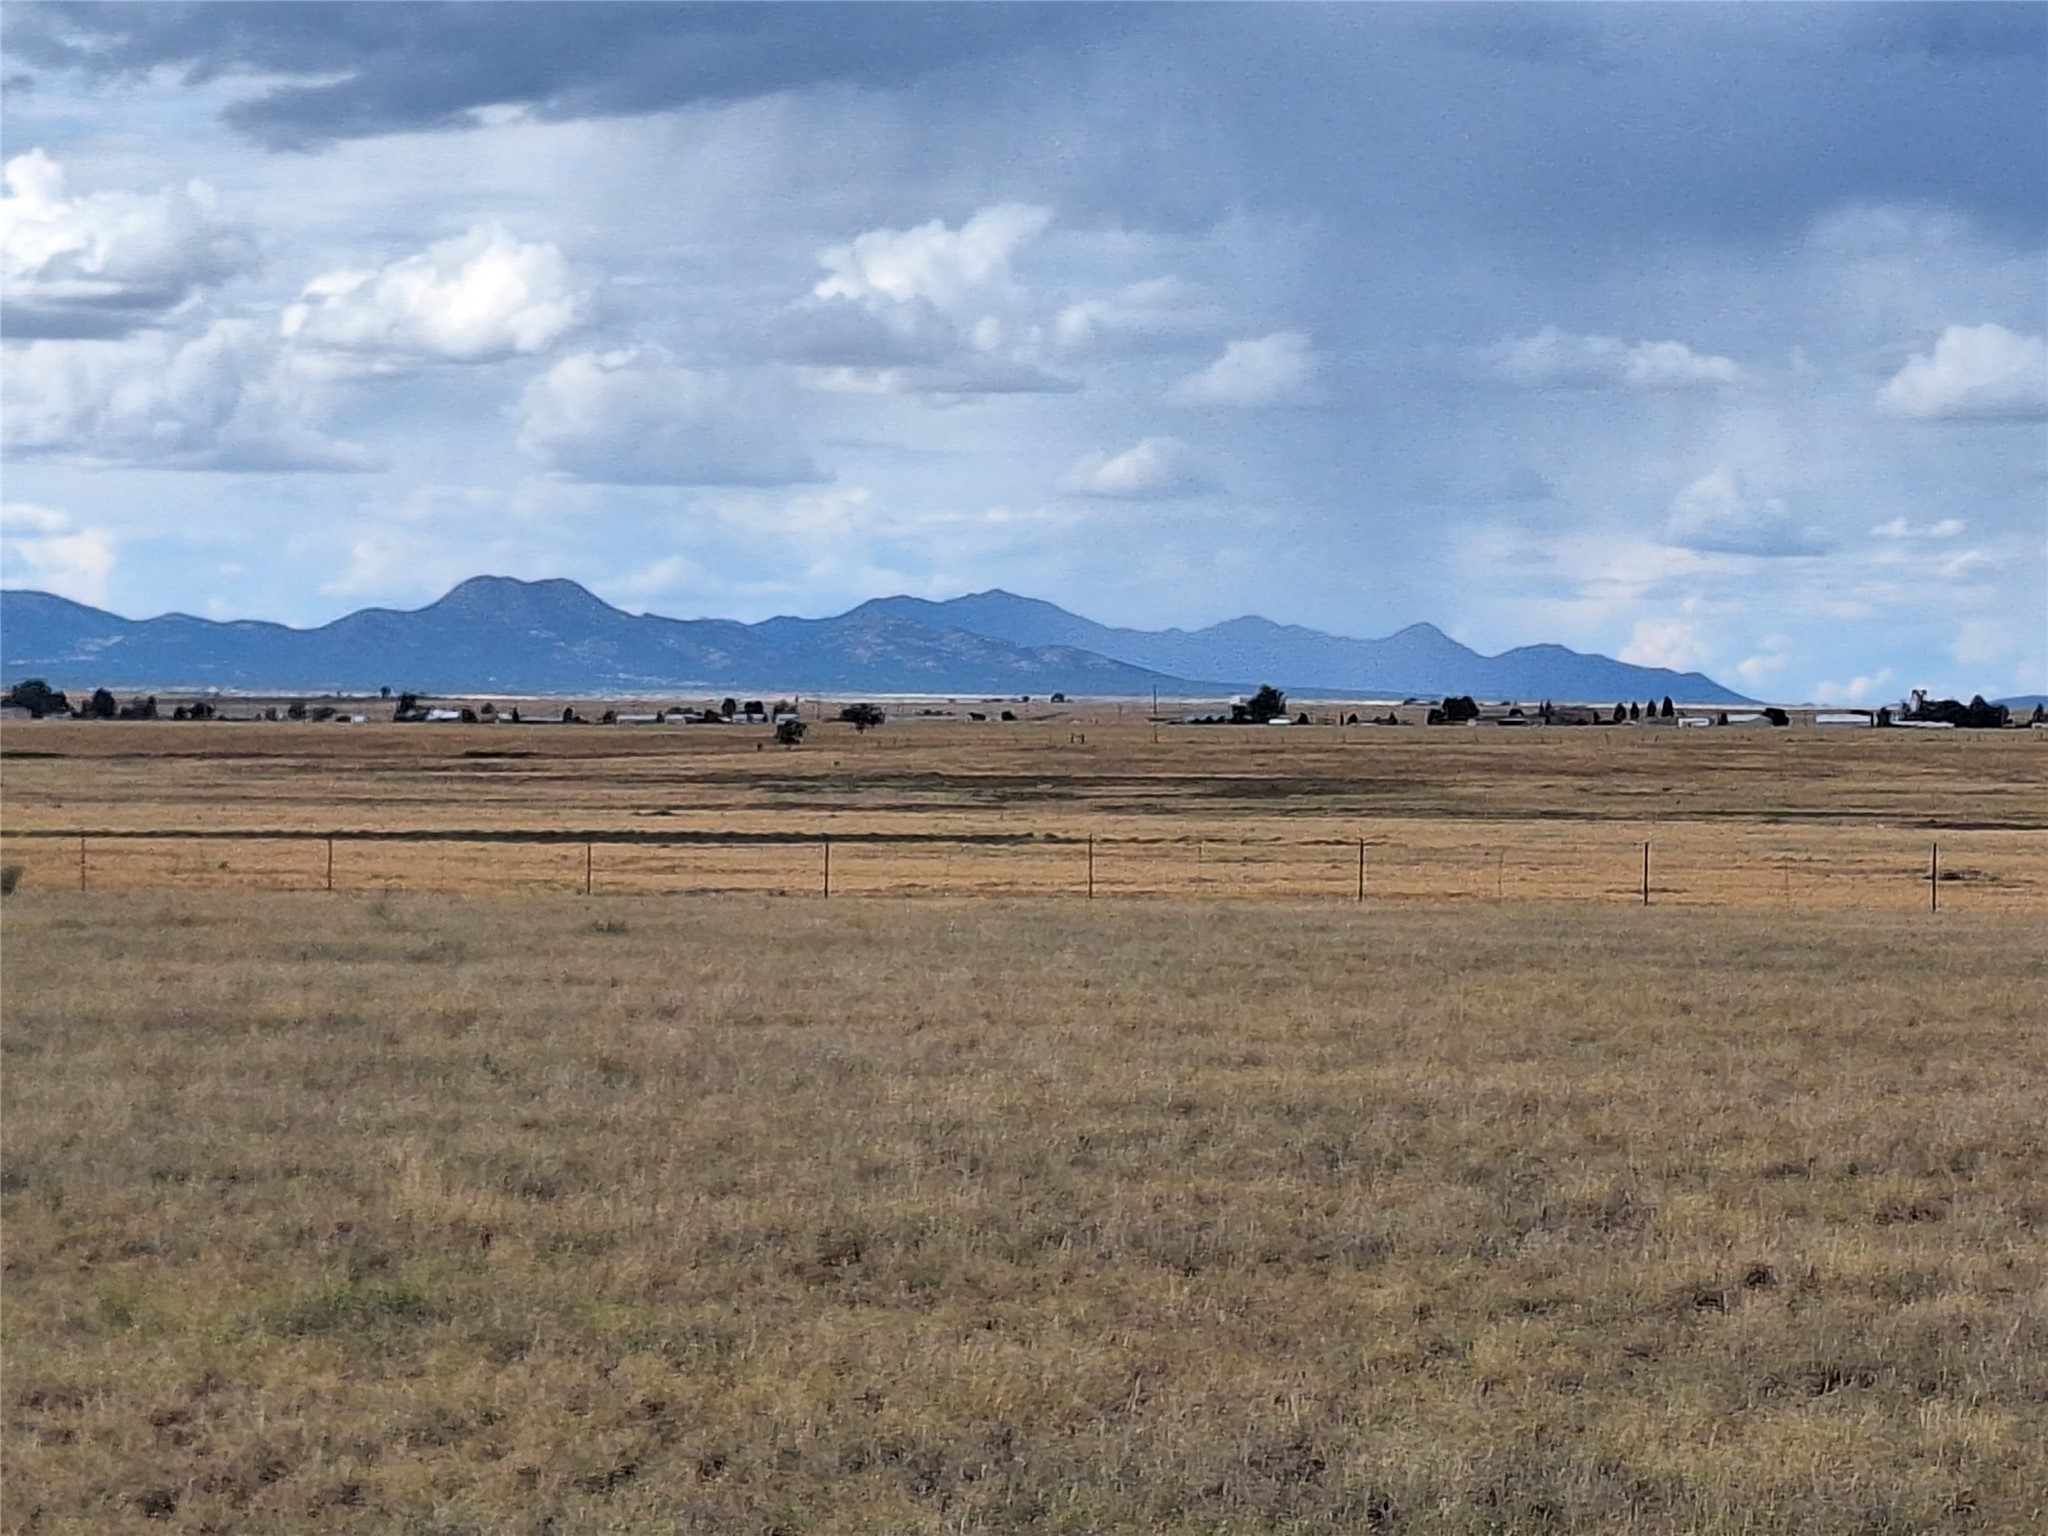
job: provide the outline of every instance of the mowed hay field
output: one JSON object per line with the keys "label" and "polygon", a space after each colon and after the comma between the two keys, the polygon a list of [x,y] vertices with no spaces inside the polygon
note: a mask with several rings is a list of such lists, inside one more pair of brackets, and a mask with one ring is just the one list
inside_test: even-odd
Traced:
{"label": "mowed hay field", "polygon": [[2010,914],[1757,914],[1530,905],[1377,911],[1330,904],[86,895],[24,890],[8,901],[5,1069],[5,1526],[12,1531],[802,1532],[1097,1531],[2035,1531],[2048,1519],[2048,1060],[2039,922]]}
{"label": "mowed hay field", "polygon": [[16,723],[6,730],[4,855],[33,887],[312,890],[333,879],[336,890],[566,892],[635,893],[818,894],[826,885],[822,841],[832,839],[831,890],[840,895],[1074,896],[1094,886],[1097,896],[1356,899],[1361,850],[1372,901],[1627,900],[1640,892],[1642,843],[1652,843],[1652,898],[1692,906],[1909,910],[1925,905],[1932,844],[1941,843],[1944,904],[2010,912],[2048,909],[2048,733],[1727,729],[1154,728],[1083,715],[1004,726],[895,722],[866,735],[826,723],[797,751],[776,748],[764,727],[624,728]]}
{"label": "mowed hay field", "polygon": [[[795,753],[731,732],[11,724],[5,732],[5,1027],[0,1029],[0,1526],[8,1531],[739,1532],[2023,1532],[2048,1528],[2048,781],[2042,733],[1195,731],[1051,721],[1015,728],[820,729]],[[92,839],[81,894],[74,841],[23,834],[82,830],[189,835]],[[335,893],[309,830],[387,834],[338,844]],[[1938,838],[1949,874],[1930,913],[1924,853]],[[1642,840],[1657,850],[1652,907],[1635,904]],[[1080,899],[1088,837],[1097,838],[1099,900]],[[835,900],[808,884],[830,834]],[[1371,854],[1369,898],[1355,900],[1357,841]]]}

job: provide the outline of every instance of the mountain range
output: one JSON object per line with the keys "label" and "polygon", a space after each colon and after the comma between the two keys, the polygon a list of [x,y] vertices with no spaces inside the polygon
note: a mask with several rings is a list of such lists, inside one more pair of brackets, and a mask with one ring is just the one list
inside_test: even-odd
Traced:
{"label": "mountain range", "polygon": [[681,692],[784,691],[1048,694],[1206,696],[1272,683],[1288,691],[1376,698],[1468,693],[1486,699],[1582,701],[1671,697],[1693,705],[1749,702],[1702,674],[1641,667],[1552,645],[1534,645],[1486,657],[1422,623],[1380,640],[1353,639],[1249,616],[1195,631],[1145,631],[1104,626],[1046,602],[994,590],[939,602],[901,596],[877,599],[830,618],[779,617],[752,624],[632,615],[603,602],[575,582],[479,576],[420,610],[363,609],[311,630],[257,621],[213,621],[180,614],[135,621],[43,592],[15,590],[0,594],[0,680],[41,677],[54,686],[358,693],[382,687],[438,695],[469,693],[619,695]]}

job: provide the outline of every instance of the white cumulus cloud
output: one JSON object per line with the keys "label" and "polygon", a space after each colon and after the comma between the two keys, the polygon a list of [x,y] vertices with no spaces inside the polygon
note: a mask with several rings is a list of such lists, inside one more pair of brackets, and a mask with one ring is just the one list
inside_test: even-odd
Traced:
{"label": "white cumulus cloud", "polygon": [[1887,413],[1923,420],[2015,421],[2048,419],[2048,344],[2043,337],[2018,334],[2000,325],[1988,323],[1976,326],[1948,325],[1929,353],[1916,354],[1877,393],[1876,404]]}
{"label": "white cumulus cloud", "polygon": [[1318,363],[1307,336],[1300,332],[1286,331],[1229,342],[1223,353],[1203,369],[1177,383],[1170,397],[1183,404],[1256,407],[1302,400],[1308,397]]}
{"label": "white cumulus cloud", "polygon": [[1050,211],[1033,205],[1002,204],[979,211],[956,230],[936,219],[910,229],[877,229],[819,253],[826,274],[805,298],[783,311],[769,329],[774,354],[803,368],[801,378],[810,388],[834,392],[961,397],[988,394],[1055,392],[1075,387],[1043,367],[1044,329],[1033,316],[1030,296],[1014,278],[1011,258],[1050,226]]}
{"label": "white cumulus cloud", "polygon": [[345,358],[371,370],[395,370],[427,363],[483,363],[542,352],[580,323],[590,304],[558,247],[548,242],[520,242],[498,226],[484,225],[377,269],[342,269],[316,277],[283,313],[280,328],[298,347]]}
{"label": "white cumulus cloud", "polygon": [[0,381],[4,444],[12,452],[66,456],[83,462],[181,469],[276,470],[359,470],[372,466],[362,451],[324,437],[314,424],[319,409],[312,393],[284,367],[276,337],[250,320],[219,320],[197,336],[176,338],[150,330],[118,340],[77,341],[39,340],[11,350]]}
{"label": "white cumulus cloud", "polygon": [[1069,494],[1134,501],[1164,500],[1197,494],[1208,487],[1192,450],[1184,442],[1169,436],[1147,437],[1119,454],[1088,454],[1075,463],[1060,480],[1059,489]]}
{"label": "white cumulus cloud", "polygon": [[1572,334],[1548,325],[1531,335],[1505,340],[1478,353],[1482,371],[1497,383],[1531,389],[1628,389],[1656,393],[1735,388],[1745,384],[1744,371],[1732,359],[1698,352],[1676,340],[1628,342],[1616,337]]}
{"label": "white cumulus cloud", "polygon": [[104,191],[68,197],[64,169],[39,148],[7,160],[0,204],[0,281],[4,281],[4,306],[0,318],[11,338],[112,337],[163,321],[205,288],[255,269],[256,244],[245,229],[221,215],[215,190],[201,180],[151,193]]}
{"label": "white cumulus cloud", "polygon": [[812,290],[817,298],[904,304],[922,301],[945,313],[956,313],[991,290],[1009,287],[1011,257],[1023,246],[1038,237],[1051,223],[1051,211],[1034,205],[1002,204],[978,211],[956,231],[936,219],[907,230],[881,229],[863,233],[847,244],[828,248],[819,257],[828,274]]}
{"label": "white cumulus cloud", "polygon": [[1811,697],[1819,703],[1852,704],[1865,704],[1894,681],[1894,670],[1886,666],[1869,674],[1859,675],[1844,681],[1819,681],[1814,684]]}
{"label": "white cumulus cloud", "polygon": [[1634,665],[1685,671],[1696,669],[1708,661],[1712,653],[1692,624],[1681,620],[1644,619],[1635,623],[1629,640],[1619,652],[1619,659]]}
{"label": "white cumulus cloud", "polygon": [[799,445],[781,405],[725,376],[685,369],[662,347],[648,345],[603,352],[580,352],[564,358],[528,386],[517,409],[522,453],[547,468],[583,481],[622,484],[771,486],[823,479]]}
{"label": "white cumulus cloud", "polygon": [[1755,494],[1737,473],[1719,467],[1685,486],[1672,500],[1665,536],[1670,544],[1692,551],[1767,557],[1815,555],[1826,550],[1826,541],[1795,523],[1783,499]]}
{"label": "white cumulus cloud", "polygon": [[0,507],[0,578],[10,585],[46,591],[90,605],[105,606],[109,580],[116,559],[115,539],[103,529],[77,527],[67,513],[27,503],[8,503]]}

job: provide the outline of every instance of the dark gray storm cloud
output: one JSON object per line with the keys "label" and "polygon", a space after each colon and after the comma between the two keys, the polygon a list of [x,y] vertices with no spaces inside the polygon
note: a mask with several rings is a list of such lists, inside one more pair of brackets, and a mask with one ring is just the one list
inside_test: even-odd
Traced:
{"label": "dark gray storm cloud", "polygon": [[[2048,120],[2037,95],[2048,9],[2034,4],[1626,6],[707,4],[85,4],[51,0],[8,7],[6,50],[19,65],[118,77],[171,66],[197,81],[241,72],[283,77],[226,109],[232,126],[268,147],[300,149],[389,132],[474,129],[477,108],[516,104],[548,119],[637,114],[826,84],[901,88],[942,72],[980,76],[1000,96],[1031,77],[1049,93],[1124,102],[1134,152],[1162,138],[1236,172],[1218,196],[1236,205],[1345,207],[1395,237],[1465,227],[1532,240],[1555,254],[1658,235],[1773,239],[1846,202],[1938,201],[2014,238],[2033,239],[2048,225]],[[1101,196],[1129,207],[1159,195],[1139,168]],[[1207,207],[1180,210],[1190,223],[1217,216]]]}
{"label": "dark gray storm cloud", "polygon": [[1210,36],[1187,54],[1200,74],[1180,84],[1203,95],[1219,153],[1241,157],[1244,179],[1278,204],[1348,204],[1393,239],[1464,230],[1592,249],[1664,236],[1742,241],[1780,238],[1828,209],[1855,202],[1940,202],[2010,236],[2033,239],[2048,225],[2048,120],[2039,99],[2040,53],[2048,34],[2048,7],[2007,5],[1855,8],[1768,5],[1556,7],[1489,6],[1393,8],[1196,7],[1178,25]]}
{"label": "dark gray storm cloud", "polygon": [[303,149],[350,137],[474,126],[474,109],[505,104],[526,106],[547,119],[632,114],[830,83],[897,87],[943,67],[1052,40],[1068,43],[1119,27],[1115,8],[910,4],[722,4],[662,6],[601,0],[507,6],[386,3],[228,4],[75,4],[54,2],[13,8],[6,25],[7,51],[21,63],[118,77],[173,66],[195,82],[237,72],[314,77],[303,83],[287,80],[228,110],[232,125],[268,147]]}

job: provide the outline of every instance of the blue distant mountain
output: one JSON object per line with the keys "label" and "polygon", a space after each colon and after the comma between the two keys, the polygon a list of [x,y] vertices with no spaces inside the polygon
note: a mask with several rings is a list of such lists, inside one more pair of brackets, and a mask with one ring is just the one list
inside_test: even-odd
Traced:
{"label": "blue distant mountain", "polygon": [[1180,677],[1222,678],[1247,687],[1266,680],[1296,690],[1406,697],[1466,693],[1485,699],[1596,702],[1669,696],[1690,704],[1740,704],[1753,702],[1699,673],[1640,667],[1554,645],[1533,645],[1485,657],[1424,622],[1378,640],[1355,639],[1247,616],[1198,630],[1141,631],[1104,626],[1042,601],[993,590],[940,602],[904,597],[876,599],[855,610],[963,630],[1023,646],[1061,644]]}
{"label": "blue distant mountain", "polygon": [[419,610],[364,609],[310,630],[254,621],[217,622],[179,614],[134,621],[42,592],[0,593],[0,679],[40,677],[59,688],[331,692],[510,693],[634,694],[746,690],[1111,695],[1212,695],[1273,683],[1287,691],[1378,696],[1473,694],[1482,698],[1610,701],[1665,696],[1696,705],[1748,702],[1704,675],[1638,667],[1553,646],[1533,646],[1484,657],[1424,624],[1369,642],[1248,617],[1196,631],[1149,632],[1103,626],[1048,603],[993,590],[941,603],[906,597],[879,598],[830,619],[779,617],[754,624],[627,614],[568,580],[529,582],[484,575]]}

